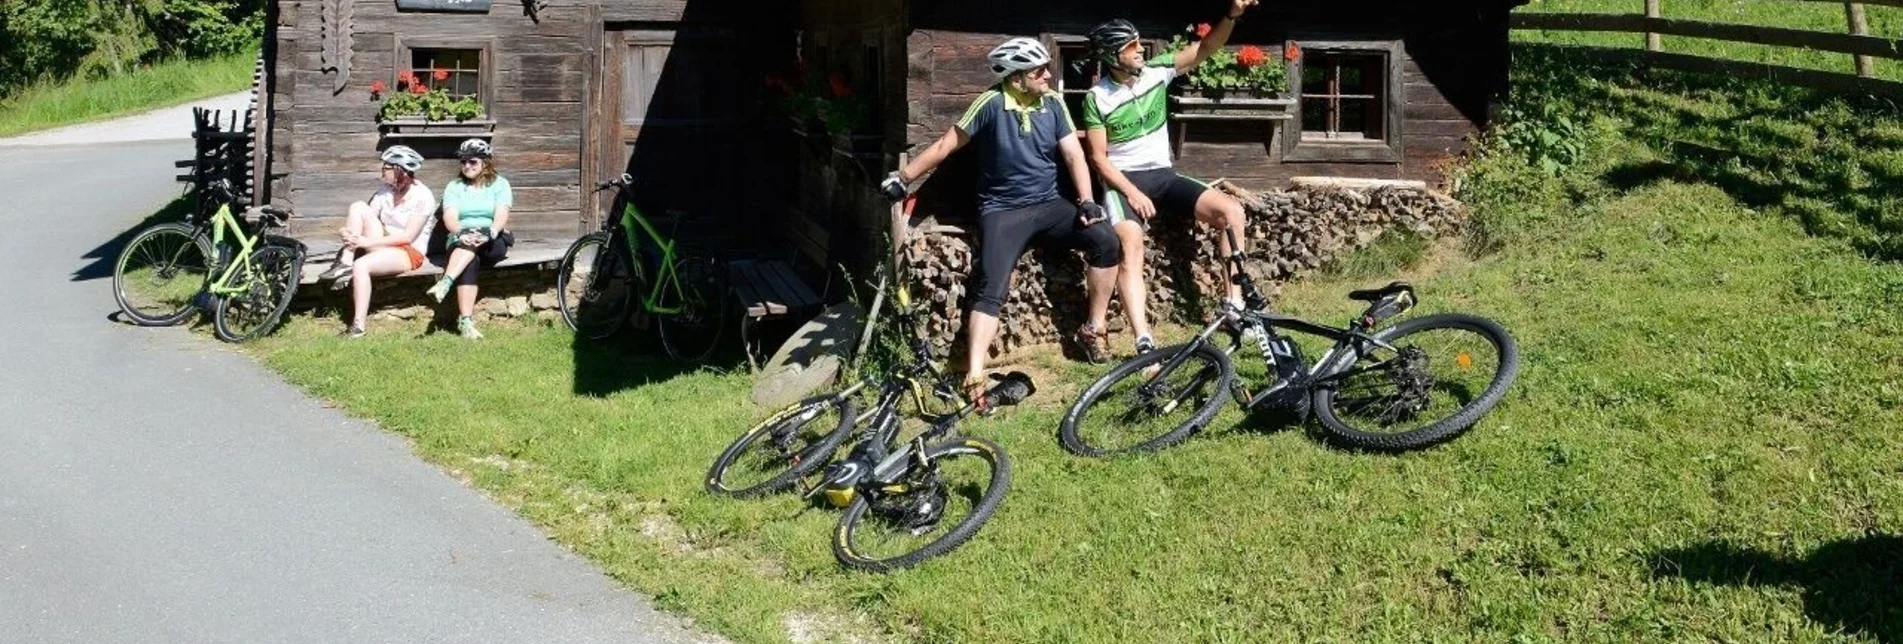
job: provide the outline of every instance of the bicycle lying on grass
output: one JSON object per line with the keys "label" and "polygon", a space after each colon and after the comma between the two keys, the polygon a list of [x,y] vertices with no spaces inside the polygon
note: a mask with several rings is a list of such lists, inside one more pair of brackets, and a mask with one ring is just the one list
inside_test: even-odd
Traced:
{"label": "bicycle lying on grass", "polygon": [[596,185],[597,192],[616,188],[621,210],[620,218],[604,218],[601,230],[579,238],[565,252],[558,270],[556,291],[559,307],[568,326],[584,337],[595,341],[613,335],[628,320],[636,293],[642,291],[641,309],[658,318],[659,336],[664,350],[676,360],[701,361],[713,352],[720,338],[726,287],[721,265],[709,256],[676,253],[681,246],[660,231],[634,206],[631,175],[623,174],[619,178]]}
{"label": "bicycle lying on grass", "polygon": [[[114,296],[124,317],[141,326],[170,326],[184,322],[200,306],[211,311],[215,336],[227,342],[242,342],[264,335],[277,326],[295,294],[305,257],[305,245],[291,238],[268,234],[269,229],[282,228],[293,213],[270,205],[246,208],[247,201],[235,194],[228,182],[220,179],[209,184],[223,203],[208,221],[194,217],[185,222],[160,223],[137,234],[118,256],[114,272]],[[242,216],[233,214],[233,209],[245,209]]]}
{"label": "bicycle lying on grass", "polygon": [[[818,482],[803,489],[806,498],[822,494],[833,507],[844,507],[833,541],[834,556],[847,567],[878,572],[907,567],[950,551],[970,539],[1000,506],[1011,479],[1010,459],[997,444],[981,438],[957,435],[957,423],[973,412],[1018,404],[1036,391],[1030,377],[1017,371],[998,377],[979,400],[966,402],[956,411],[935,416],[927,411],[924,392],[946,401],[962,401],[964,396],[939,373],[929,344],[912,333],[909,361],[880,376],[870,376],[841,390],[794,403],[744,433],[714,460],[705,485],[710,492],[744,499],[789,489],[825,466]],[[908,394],[929,428],[907,441],[900,442],[901,406]],[[908,295],[901,286],[897,295],[900,328],[915,329]],[[863,427],[859,439],[842,461],[832,457],[855,426]],[[857,413],[856,393],[876,391],[876,401],[865,413]]]}
{"label": "bicycle lying on grass", "polygon": [[[1268,312],[1267,301],[1244,270],[1241,252],[1224,259],[1244,293],[1244,308],[1225,302],[1219,313],[1191,342],[1146,353],[1119,365],[1087,388],[1063,417],[1058,431],[1063,448],[1078,455],[1094,456],[1159,450],[1183,441],[1209,423],[1231,395],[1245,412],[1274,408],[1290,409],[1304,422],[1311,412],[1329,434],[1347,444],[1366,449],[1397,450],[1420,448],[1453,438],[1471,427],[1503,398],[1518,371],[1517,345],[1505,329],[1489,319],[1453,312],[1414,318],[1377,330],[1381,324],[1415,306],[1415,289],[1403,282],[1349,293],[1351,299],[1368,302],[1368,309],[1341,329]],[[1252,339],[1267,369],[1269,381],[1253,392],[1236,374],[1230,356],[1243,347],[1245,337]],[[1297,344],[1280,329],[1334,340],[1334,345],[1308,366]],[[1218,347],[1215,337],[1220,332],[1230,337],[1227,349]],[[1232,248],[1240,248],[1232,231],[1227,231]]]}

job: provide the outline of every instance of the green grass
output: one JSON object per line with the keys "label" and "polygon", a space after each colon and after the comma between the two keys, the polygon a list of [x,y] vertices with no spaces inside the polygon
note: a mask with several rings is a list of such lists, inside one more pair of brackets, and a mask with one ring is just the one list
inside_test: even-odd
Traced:
{"label": "green grass", "polygon": [[216,59],[166,62],[119,76],[97,80],[76,79],[56,84],[34,86],[0,100],[0,137],[137,113],[246,89],[250,86],[256,58],[256,53],[244,53]]}
{"label": "green grass", "polygon": [[[1660,4],[1662,17],[1670,18],[1790,28],[1832,33],[1848,33],[1846,16],[1842,4],[1772,0],[1666,0]],[[1850,54],[1665,35],[1661,42],[1663,51],[1847,73],[1856,71]],[[1644,34],[1547,31],[1515,31],[1512,39],[1522,42],[1640,48],[1644,43]],[[1644,14],[1644,3],[1640,0],[1533,0],[1516,11],[1523,12]],[[1903,8],[1868,5],[1866,11],[1870,35],[1903,39]],[[1875,75],[1888,80],[1903,80],[1903,61],[1875,58]]]}
{"label": "green grass", "polygon": [[[1034,350],[1011,361],[1036,373],[1042,389],[1029,405],[964,427],[1001,443],[1014,459],[1015,481],[1000,513],[965,547],[912,571],[880,576],[841,572],[828,551],[834,514],[786,497],[738,502],[705,495],[700,482],[713,456],[764,412],[749,407],[745,373],[680,368],[631,346],[581,344],[550,322],[491,324],[481,345],[407,323],[374,323],[366,340],[335,339],[336,320],[301,317],[253,349],[294,383],[413,440],[418,453],[494,495],[630,586],[740,642],[788,641],[793,630],[909,641],[1251,642],[1272,641],[1897,641],[1903,638],[1903,443],[1903,266],[1870,260],[1858,237],[1814,228],[1805,207],[1857,221],[1854,199],[1765,199],[1723,163],[1693,163],[1676,140],[1685,136],[1746,149],[1767,132],[1792,132],[1790,186],[1826,174],[1831,123],[1877,139],[1899,130],[1895,114],[1821,99],[1810,106],[1833,114],[1812,122],[1794,107],[1737,113],[1761,98],[1615,70],[1577,69],[1592,82],[1557,82],[1531,68],[1515,77],[1544,97],[1597,107],[1588,160],[1551,179],[1509,153],[1486,156],[1465,174],[1463,191],[1500,249],[1475,259],[1450,246],[1382,248],[1336,272],[1285,286],[1281,309],[1327,322],[1357,313],[1345,290],[1405,277],[1423,294],[1421,313],[1462,310],[1499,319],[1519,340],[1524,369],[1504,404],[1470,433],[1440,448],[1390,457],[1335,449],[1305,432],[1248,423],[1231,409],[1206,433],[1157,456],[1090,461],[1062,453],[1053,434],[1064,404],[1102,370]],[[1851,161],[1890,153],[1868,143]],[[441,394],[444,378],[457,378],[458,395]],[[1686,121],[1641,120],[1654,111]]]}

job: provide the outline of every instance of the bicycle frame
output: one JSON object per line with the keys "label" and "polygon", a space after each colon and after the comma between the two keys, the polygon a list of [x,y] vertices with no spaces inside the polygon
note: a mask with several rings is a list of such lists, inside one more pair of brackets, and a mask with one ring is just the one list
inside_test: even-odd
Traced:
{"label": "bicycle frame", "polygon": [[[680,283],[676,267],[678,262],[675,243],[662,234],[635,206],[629,192],[631,188],[626,182],[618,185],[622,210],[621,215],[608,226],[611,242],[618,237],[623,243],[617,250],[625,249],[631,273],[648,287],[641,303],[644,311],[651,314],[664,315],[679,314],[684,308],[680,306],[663,306],[660,301],[670,287],[677,302],[685,300],[686,291]],[[660,252],[659,263],[653,280],[646,279],[641,264],[641,256],[636,231],[645,234]],[[596,269],[601,268],[600,262],[613,260],[598,256]]]}
{"label": "bicycle frame", "polygon": [[[219,271],[218,276],[209,282],[207,291],[218,297],[240,294],[246,291],[254,273],[254,268],[250,259],[252,252],[263,237],[262,232],[255,236],[247,236],[228,203],[221,205],[214,214],[210,223],[214,253],[225,246],[225,237],[228,233],[238,244],[231,260]],[[238,275],[242,266],[242,278],[234,281],[233,277]]]}
{"label": "bicycle frame", "polygon": [[[1236,389],[1233,397],[1242,409],[1249,410],[1292,388],[1304,392],[1319,387],[1326,387],[1384,364],[1380,362],[1350,370],[1342,370],[1338,363],[1346,357],[1349,364],[1372,347],[1392,350],[1396,348],[1370,334],[1373,324],[1358,319],[1345,327],[1333,327],[1266,311],[1266,301],[1244,268],[1244,256],[1239,250],[1225,260],[1244,296],[1246,307],[1239,309],[1224,301],[1219,314],[1190,341],[1191,347],[1207,344],[1218,331],[1228,333],[1231,342],[1224,352],[1232,356],[1241,348],[1243,329],[1258,330],[1257,347],[1270,374],[1278,374],[1277,358],[1271,348],[1273,342],[1287,340],[1286,336],[1277,334],[1278,329],[1333,340],[1334,345],[1312,363],[1304,366],[1301,350],[1292,342],[1287,343],[1291,358],[1300,368],[1292,378],[1278,378],[1274,384],[1251,396],[1239,376],[1234,381]],[[1193,351],[1184,350],[1166,361],[1150,382],[1155,383],[1188,360]],[[1232,231],[1224,231],[1230,236],[1231,248],[1241,249]],[[1182,390],[1193,391],[1200,386],[1199,382]]]}

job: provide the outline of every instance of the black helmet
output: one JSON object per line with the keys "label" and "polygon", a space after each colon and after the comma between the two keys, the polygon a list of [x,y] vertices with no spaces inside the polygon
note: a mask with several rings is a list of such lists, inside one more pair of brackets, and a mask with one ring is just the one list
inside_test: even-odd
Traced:
{"label": "black helmet", "polygon": [[1114,62],[1124,47],[1140,38],[1139,33],[1133,24],[1123,19],[1116,19],[1098,25],[1089,32],[1088,37],[1094,54],[1107,62]]}

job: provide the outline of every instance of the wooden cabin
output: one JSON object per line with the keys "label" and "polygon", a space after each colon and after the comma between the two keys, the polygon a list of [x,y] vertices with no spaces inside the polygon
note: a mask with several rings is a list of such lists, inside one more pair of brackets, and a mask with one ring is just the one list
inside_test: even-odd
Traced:
{"label": "wooden cabin", "polygon": [[[1222,17],[1228,2],[925,0],[802,0],[794,3],[703,0],[278,0],[269,5],[259,131],[261,196],[301,212],[291,232],[316,248],[331,247],[346,203],[367,197],[376,186],[376,151],[393,144],[411,145],[430,159],[421,178],[438,193],[455,172],[454,148],[465,137],[488,137],[498,151],[499,168],[515,187],[517,237],[561,243],[595,227],[612,200],[589,187],[626,171],[639,181],[638,204],[650,212],[675,210],[770,246],[793,247],[817,269],[866,266],[888,212],[871,188],[902,154],[936,138],[992,80],[985,53],[1008,36],[1039,36],[1060,60],[1062,90],[1074,95],[1095,79],[1081,36],[1093,24],[1119,16],[1136,22],[1156,49],[1186,26]],[[1264,189],[1302,175],[1438,180],[1439,165],[1463,150],[1506,85],[1508,9],[1522,0],[1270,2],[1251,10],[1230,42],[1280,52],[1294,44],[1302,56],[1275,59],[1293,78],[1280,119],[1180,120],[1176,163],[1188,174]],[[850,87],[869,106],[869,116],[855,132],[828,135],[775,111],[774,75],[800,67]],[[404,71],[422,75],[429,86],[481,102],[481,113],[463,120],[378,119]],[[971,159],[961,152],[930,182],[921,214],[955,222],[973,211]]]}
{"label": "wooden cabin", "polygon": [[[656,214],[669,210],[748,225],[782,192],[748,179],[772,163],[756,143],[761,125],[759,81],[750,61],[792,55],[791,11],[746,3],[693,0],[278,0],[269,6],[259,137],[268,154],[258,165],[264,198],[297,208],[292,234],[318,248],[332,248],[347,203],[368,197],[377,186],[378,151],[391,145],[410,145],[429,159],[419,177],[439,194],[456,173],[455,147],[470,136],[489,139],[496,148],[498,168],[515,189],[512,225],[519,238],[564,243],[595,227],[614,196],[590,188],[628,171],[640,181],[639,206]],[[423,78],[428,87],[481,102],[481,114],[463,120],[378,119],[405,71]]]}

